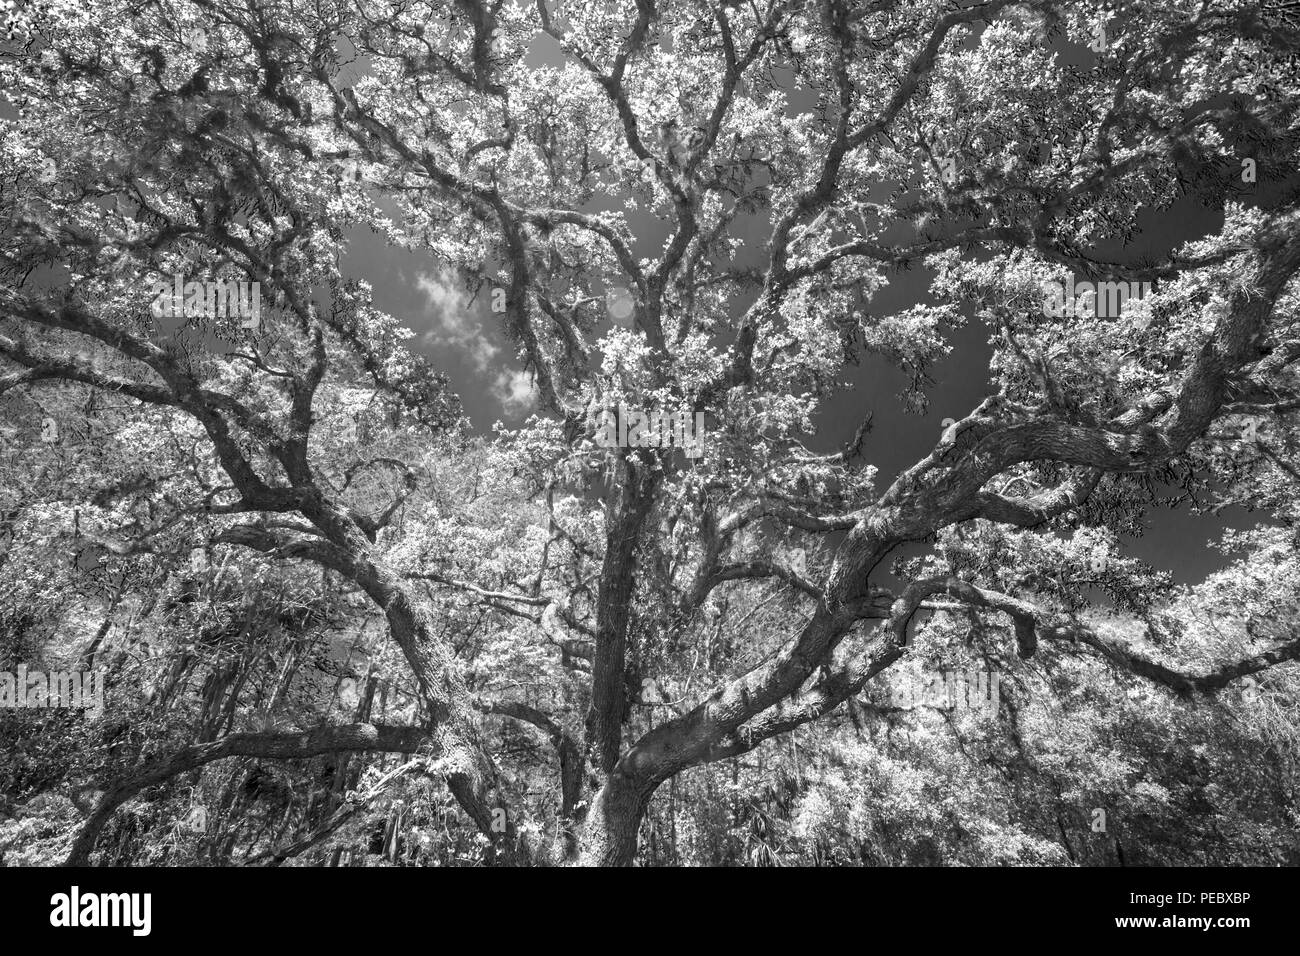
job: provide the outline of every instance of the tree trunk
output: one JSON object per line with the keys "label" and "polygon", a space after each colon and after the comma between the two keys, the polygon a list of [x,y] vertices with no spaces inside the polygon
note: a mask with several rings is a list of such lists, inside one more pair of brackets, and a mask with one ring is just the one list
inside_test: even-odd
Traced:
{"label": "tree trunk", "polygon": [[637,546],[644,525],[654,503],[655,478],[642,479],[633,466],[625,461],[622,466],[626,473],[619,485],[617,498],[608,530],[596,604],[596,630],[592,669],[592,704],[586,721],[587,747],[599,769],[606,774],[612,771],[622,748],[623,727],[627,716],[626,683],[626,654],[628,629],[635,590],[634,570]]}
{"label": "tree trunk", "polygon": [[616,770],[594,797],[583,829],[581,854],[579,864],[585,866],[633,866],[637,848],[639,828],[655,785],[636,780]]}

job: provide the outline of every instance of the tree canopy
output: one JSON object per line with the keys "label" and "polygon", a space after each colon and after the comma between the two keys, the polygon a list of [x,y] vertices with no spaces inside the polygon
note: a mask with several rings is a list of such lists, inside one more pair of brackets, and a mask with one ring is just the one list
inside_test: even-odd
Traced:
{"label": "tree canopy", "polygon": [[[1288,2],[949,2],[945,0],[621,0],[591,4],[494,0],[51,0],[5,6],[0,155],[0,670],[106,667],[109,703],[102,717],[50,709],[0,710],[0,853],[17,862],[337,863],[358,853],[395,863],[926,863],[1295,862],[1300,473],[1298,22]],[[431,265],[475,303],[463,321],[500,324],[536,411],[512,428],[468,417],[442,366],[346,255],[372,239]],[[980,398],[899,469],[871,436],[878,415],[918,415],[957,366]],[[1175,514],[1193,516],[1216,570],[1190,584],[1125,548]],[[152,307],[171,285],[257,284],[260,314]],[[628,411],[701,422],[698,451],[601,431]],[[905,689],[970,672],[992,677],[993,707],[941,705]],[[888,409],[857,400],[849,380],[862,362],[899,371],[905,386]],[[1049,285],[1095,293],[1053,309]],[[955,337],[973,328],[988,348],[960,351]]]}

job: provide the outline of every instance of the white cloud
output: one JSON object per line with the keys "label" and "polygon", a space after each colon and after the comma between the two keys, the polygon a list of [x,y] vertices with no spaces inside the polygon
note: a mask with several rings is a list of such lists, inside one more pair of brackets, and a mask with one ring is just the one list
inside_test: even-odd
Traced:
{"label": "white cloud", "polygon": [[455,347],[468,353],[478,372],[484,372],[501,350],[486,338],[485,329],[473,316],[468,296],[455,282],[454,276],[443,270],[441,274],[423,273],[417,277],[417,286],[427,299],[430,313],[437,323],[420,337],[421,343]]}
{"label": "white cloud", "polygon": [[524,411],[533,405],[537,397],[537,391],[529,374],[525,372],[505,370],[498,375],[491,389],[492,394],[508,414],[516,414]]}
{"label": "white cloud", "polygon": [[[469,298],[450,272],[445,270],[439,273],[422,273],[417,278],[417,286],[426,298],[433,325],[419,337],[422,344],[457,348],[468,355],[477,372],[484,373],[500,357],[501,349],[486,337],[488,327],[475,316]],[[523,371],[505,369],[498,372],[489,387],[489,392],[508,415],[522,413],[534,405],[538,396],[530,375]]]}

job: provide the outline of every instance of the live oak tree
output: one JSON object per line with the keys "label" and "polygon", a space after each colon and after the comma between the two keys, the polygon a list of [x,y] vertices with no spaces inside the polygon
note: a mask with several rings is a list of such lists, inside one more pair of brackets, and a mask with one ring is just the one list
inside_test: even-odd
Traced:
{"label": "live oak tree", "polygon": [[[0,77],[14,110],[4,141],[0,389],[39,392],[58,380],[124,403],[144,442],[189,464],[160,487],[121,485],[105,499],[101,545],[124,557],[194,542],[320,566],[363,591],[383,615],[417,702],[407,726],[360,721],[289,731],[228,733],[164,754],[106,788],[67,857],[84,862],[113,811],[144,789],[226,757],[296,758],[358,752],[419,753],[505,862],[531,859],[533,846],[505,807],[501,721],[538,729],[553,747],[566,855],[592,864],[631,864],[651,796],[685,770],[727,760],[834,713],[911,652],[916,624],[961,641],[960,620],[984,643],[1056,665],[1090,654],[1183,698],[1200,698],[1300,655],[1293,596],[1240,595],[1231,624],[1263,643],[1246,655],[1169,654],[1166,581],[1116,550],[1172,484],[1220,504],[1259,501],[1276,521],[1252,546],[1294,549],[1300,215],[1296,205],[1297,25],[1282,3],[1134,3],[1112,12],[1090,3],[627,2],[203,2],[47,4],[13,12]],[[456,399],[340,260],[350,236],[367,227],[436,262],[459,284],[488,296],[531,381],[542,414],[485,449],[464,446]],[[902,400],[917,411],[949,329],[974,319],[990,331],[987,398],[945,428],[929,455],[892,477],[869,464],[870,408],[853,442],[834,454],[808,448],[814,421],[861,355],[884,357],[912,378]],[[265,315],[252,333],[231,318],[173,335],[149,322],[152,283],[174,276],[259,282]],[[706,415],[705,455],[691,460],[672,448],[606,448],[597,439],[601,410],[625,407]],[[428,500],[431,448],[500,489],[450,522],[425,514],[414,532],[393,523]],[[1142,258],[1109,253],[1189,194],[1218,213],[1217,229]],[[1152,293],[1115,315],[1045,311],[1043,282],[1151,282]],[[510,691],[516,661],[455,646],[447,616],[475,640],[534,655],[550,704]],[[884,314],[872,305],[902,274],[924,268],[928,300]],[[385,409],[378,442],[353,441],[339,431],[363,392]],[[749,606],[778,596],[783,630],[746,645]],[[1128,620],[1120,637],[1091,606],[1100,590]],[[173,453],[146,435],[168,430],[190,445]],[[361,474],[386,476],[364,502],[353,484]],[[154,502],[129,522],[123,501]]]}

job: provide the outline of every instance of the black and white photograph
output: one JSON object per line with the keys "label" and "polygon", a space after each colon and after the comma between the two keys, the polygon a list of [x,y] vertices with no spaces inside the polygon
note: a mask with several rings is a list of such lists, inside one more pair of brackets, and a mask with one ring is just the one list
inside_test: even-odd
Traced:
{"label": "black and white photograph", "polygon": [[30,922],[148,936],[148,899],[114,899],[93,874],[130,871],[162,887],[202,870],[226,888],[311,885],[419,885],[415,870],[621,867],[857,870],[862,893],[905,870],[972,887],[1023,870],[1048,889],[1072,871],[1155,872],[1089,911],[1116,939],[1161,924],[1241,940],[1251,894],[1204,874],[1300,865],[1300,1],[1263,0],[5,0],[0,1],[0,868],[62,887]]}

